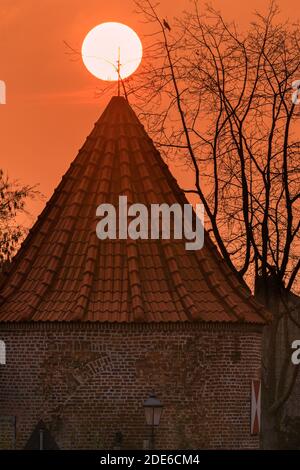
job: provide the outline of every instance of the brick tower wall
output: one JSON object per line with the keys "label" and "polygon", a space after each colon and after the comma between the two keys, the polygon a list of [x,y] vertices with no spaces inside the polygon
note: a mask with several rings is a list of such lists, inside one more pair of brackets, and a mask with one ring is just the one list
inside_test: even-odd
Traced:
{"label": "brick tower wall", "polygon": [[[0,324],[0,339],[6,342],[6,365],[0,365],[0,418],[14,421],[16,416],[16,448],[23,448],[38,422],[42,419],[61,449],[108,449],[113,447],[116,433],[121,432],[123,436],[123,448],[141,449],[149,435],[144,416],[143,402],[153,390],[164,406],[161,422],[155,433],[155,447],[163,449],[239,448],[259,448],[258,436],[250,436],[250,380],[259,377],[261,356],[261,328],[253,325],[203,324],[154,324],[28,323]],[[7,442],[8,437],[2,436],[0,442]]]}

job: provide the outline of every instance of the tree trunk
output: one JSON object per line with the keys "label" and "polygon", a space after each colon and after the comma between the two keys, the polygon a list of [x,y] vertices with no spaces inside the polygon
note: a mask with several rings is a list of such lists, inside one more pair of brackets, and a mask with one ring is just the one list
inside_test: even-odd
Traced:
{"label": "tree trunk", "polygon": [[262,361],[263,365],[262,370],[262,386],[261,409],[261,447],[264,449],[274,450],[279,448],[279,418],[278,413],[271,411],[272,405],[274,404],[276,389],[276,353],[274,350],[276,347],[276,333],[277,327],[274,320],[272,324],[264,328],[262,343]]}
{"label": "tree trunk", "polygon": [[280,448],[279,433],[277,429],[278,425],[278,421],[276,416],[274,413],[268,412],[268,406],[266,403],[266,398],[263,392],[262,397],[262,412],[261,431],[260,444],[262,449],[267,450],[275,450]]}
{"label": "tree trunk", "polygon": [[256,279],[255,288],[255,295],[258,301],[264,304],[273,315],[273,319],[271,323],[264,328],[262,343],[262,390],[261,413],[261,447],[264,449],[270,449],[272,450],[280,448],[280,425],[282,409],[272,411],[272,407],[276,399],[276,395],[278,384],[278,371],[279,363],[282,359],[280,349],[278,342],[278,332],[280,320],[280,310],[282,286],[280,286],[275,278],[269,277],[267,280],[262,278]]}

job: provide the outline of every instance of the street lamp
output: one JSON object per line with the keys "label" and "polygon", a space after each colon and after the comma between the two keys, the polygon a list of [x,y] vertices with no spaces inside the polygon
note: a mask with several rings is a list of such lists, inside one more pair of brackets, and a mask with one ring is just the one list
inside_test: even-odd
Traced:
{"label": "street lamp", "polygon": [[145,400],[143,405],[145,410],[145,414],[146,420],[147,425],[151,426],[151,433],[150,448],[154,450],[154,429],[159,425],[162,412],[163,408],[163,405],[157,397],[153,394],[151,394],[149,398]]}

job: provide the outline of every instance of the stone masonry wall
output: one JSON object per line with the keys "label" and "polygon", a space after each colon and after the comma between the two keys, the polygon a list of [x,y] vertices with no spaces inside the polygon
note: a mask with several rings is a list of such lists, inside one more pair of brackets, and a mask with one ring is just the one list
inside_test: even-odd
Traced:
{"label": "stone masonry wall", "polygon": [[16,448],[23,448],[40,418],[44,421],[60,448],[67,449],[81,449],[85,448],[104,449],[113,448],[116,432],[123,432],[123,448],[143,448],[143,442],[149,435],[144,416],[143,402],[153,390],[164,405],[160,426],[155,433],[155,448],[167,449],[236,448],[258,448],[258,436],[250,436],[250,381],[259,376],[261,355],[261,328],[249,325],[179,324],[49,324],[0,324],[0,339],[5,340],[7,362],[5,366],[0,366],[0,416],[16,416]]}

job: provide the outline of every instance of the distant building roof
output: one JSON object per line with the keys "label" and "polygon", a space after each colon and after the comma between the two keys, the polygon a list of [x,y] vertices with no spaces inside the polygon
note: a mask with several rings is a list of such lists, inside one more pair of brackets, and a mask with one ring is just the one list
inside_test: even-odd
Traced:
{"label": "distant building roof", "polygon": [[32,432],[32,433],[24,448],[26,450],[59,450],[58,446],[44,422],[41,419]]}
{"label": "distant building roof", "polygon": [[113,97],[33,227],[14,260],[0,295],[0,321],[66,321],[115,322],[181,322],[188,321],[265,323],[266,311],[255,301],[247,289],[225,263],[207,234],[203,248],[198,251],[186,251],[185,240],[99,240],[96,235],[96,207],[103,202],[117,203],[119,195],[128,195],[128,203],[137,202],[149,205],[153,203],[187,203],[186,199],[138,118],[123,97]]}

